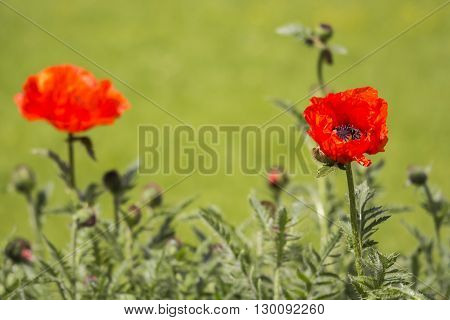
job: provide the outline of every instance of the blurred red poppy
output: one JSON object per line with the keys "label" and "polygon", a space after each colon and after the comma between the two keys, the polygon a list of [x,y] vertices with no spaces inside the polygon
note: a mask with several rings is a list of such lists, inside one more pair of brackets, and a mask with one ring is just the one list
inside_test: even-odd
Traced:
{"label": "blurred red poppy", "polygon": [[71,133],[81,132],[98,125],[112,124],[130,105],[121,93],[114,89],[110,81],[106,80],[98,80],[88,71],[74,65],[59,65],[49,67],[35,75],[29,77],[23,87],[23,92],[16,95],[14,99],[22,115],[29,120],[46,120],[59,130]]}
{"label": "blurred red poppy", "polygon": [[388,105],[386,101],[379,97],[376,89],[369,87],[364,87],[337,93],[330,93],[325,98],[313,97],[310,102],[312,104],[305,109],[304,116],[310,127],[308,133],[318,144],[322,152],[329,158],[337,163],[344,164],[355,161],[367,167],[372,163],[363,154],[375,154],[383,151],[388,139],[386,122]]}

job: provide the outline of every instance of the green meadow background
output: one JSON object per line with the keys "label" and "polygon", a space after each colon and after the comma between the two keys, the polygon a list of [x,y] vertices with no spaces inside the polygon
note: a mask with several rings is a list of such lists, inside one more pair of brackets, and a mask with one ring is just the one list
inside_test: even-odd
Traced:
{"label": "green meadow background", "polygon": [[[25,19],[6,7],[6,3],[147,96],[191,126],[260,124],[281,112],[269,102],[272,96],[296,100],[306,95],[315,81],[316,51],[301,45],[292,39],[278,36],[274,31],[278,26],[291,22],[315,25],[321,22],[331,23],[335,30],[334,42],[346,46],[349,54],[335,57],[335,65],[325,68],[325,78],[329,79],[417,21],[445,1],[441,0],[415,1],[310,1],[278,0],[173,0],[169,1],[141,0],[92,1],[88,0],[54,1],[0,0],[0,244],[13,235],[31,236],[25,204],[18,195],[7,191],[10,172],[17,163],[27,163],[37,171],[40,185],[54,181],[53,206],[63,203],[63,186],[55,177],[55,168],[48,160],[31,155],[30,150],[35,147],[47,147],[65,154],[64,135],[43,122],[26,122],[18,113],[11,97],[19,91],[27,76],[53,64],[72,63],[89,69],[99,78],[111,78],[93,64],[76,54]],[[432,165],[431,183],[448,196],[450,190],[449,167],[450,149],[449,139],[450,5],[442,10],[336,80],[331,86],[336,90],[371,85],[389,102],[389,142],[385,153],[374,158],[385,158],[386,166],[380,177],[385,187],[382,197],[384,203],[412,205],[412,211],[396,216],[383,225],[378,237],[384,250],[409,252],[416,243],[401,224],[402,220],[422,227],[431,233],[432,226],[419,204],[419,193],[413,188],[406,186],[406,168],[411,164]],[[114,126],[97,128],[89,132],[95,144],[98,161],[93,163],[79,148],[76,159],[79,183],[84,184],[91,180],[100,180],[104,171],[113,168],[124,168],[136,159],[138,146],[137,127],[141,124],[162,125],[179,123],[125,86],[113,79],[116,87],[124,93],[133,106]],[[231,175],[220,174],[205,176],[195,174],[164,195],[166,203],[174,203],[196,193],[199,197],[193,208],[213,203],[221,207],[228,220],[236,224],[250,215],[247,196],[252,189],[265,195],[264,179],[259,176]],[[63,243],[69,236],[68,218],[50,215],[46,220],[45,233],[51,240]],[[166,189],[182,177],[173,175],[139,176],[139,185],[155,180]],[[102,196],[102,216],[110,216],[109,196]],[[299,183],[313,181],[313,175],[298,174],[292,179]],[[288,125],[294,121],[288,114],[275,120],[273,124]],[[305,237],[314,238],[317,233],[314,228],[305,228]],[[344,174],[336,174],[335,178],[342,185]],[[314,218],[314,213],[305,210],[305,215]],[[303,101],[299,108],[305,107],[308,101]]]}

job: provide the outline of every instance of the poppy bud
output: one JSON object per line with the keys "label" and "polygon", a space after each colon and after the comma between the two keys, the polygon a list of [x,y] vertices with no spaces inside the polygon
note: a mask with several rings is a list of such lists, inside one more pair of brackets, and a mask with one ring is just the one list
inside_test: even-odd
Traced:
{"label": "poppy bud", "polygon": [[122,184],[120,174],[115,170],[111,170],[107,172],[106,172],[103,177],[103,183],[106,189],[109,191],[113,194],[118,194],[122,189]]}
{"label": "poppy bud", "polygon": [[304,41],[306,45],[311,47],[312,46],[314,45],[314,41],[313,38],[309,37],[308,37],[304,39]]}
{"label": "poppy bud", "polygon": [[129,227],[131,228],[136,225],[138,224],[141,219],[142,215],[141,209],[136,205],[135,206],[134,204],[129,207],[127,212],[126,215],[126,221]]}
{"label": "poppy bud", "polygon": [[325,23],[321,23],[319,26],[319,28],[317,30],[317,34],[322,42],[325,43],[332,37],[333,33],[333,29],[331,25]]}
{"label": "poppy bud", "polygon": [[97,217],[95,209],[91,207],[86,207],[81,209],[76,212],[76,221],[78,229],[90,227],[96,226],[95,225],[97,221]]}
{"label": "poppy bud", "polygon": [[428,178],[428,174],[426,169],[416,166],[412,166],[408,168],[408,178],[410,183],[417,186],[422,186],[426,184]]}
{"label": "poppy bud", "polygon": [[97,284],[98,280],[97,276],[93,275],[89,275],[85,277],[84,282],[86,286],[95,286]]}
{"label": "poppy bud", "polygon": [[289,180],[288,176],[287,175],[284,171],[282,167],[274,167],[269,170],[267,180],[268,178],[268,184],[271,189],[278,190],[283,188],[288,184]]}
{"label": "poppy bud", "polygon": [[142,202],[152,208],[153,208],[157,207],[161,205],[163,200],[162,195],[163,194],[162,189],[159,185],[153,182],[151,182],[145,186],[142,195]]}
{"label": "poppy bud", "polygon": [[11,182],[13,186],[17,192],[25,194],[29,194],[34,188],[36,183],[35,179],[35,175],[33,171],[29,167],[25,165],[18,165],[12,173]]}
{"label": "poppy bud", "polygon": [[333,63],[333,57],[332,53],[330,49],[327,48],[322,51],[323,57],[325,61],[327,64],[332,65]]}
{"label": "poppy bud", "polygon": [[321,151],[319,147],[316,147],[312,149],[312,154],[315,159],[319,162],[326,165],[331,166],[332,166],[336,163],[334,161],[330,159]]}
{"label": "poppy bud", "polygon": [[24,263],[28,264],[32,262],[33,256],[30,242],[28,240],[21,238],[15,238],[6,245],[5,251],[5,255],[9,258],[15,263]]}

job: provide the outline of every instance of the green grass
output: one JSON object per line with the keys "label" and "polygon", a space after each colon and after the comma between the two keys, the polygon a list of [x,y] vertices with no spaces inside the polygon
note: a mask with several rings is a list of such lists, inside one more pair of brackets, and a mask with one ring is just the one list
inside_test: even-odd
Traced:
{"label": "green grass", "polygon": [[[11,5],[138,90],[156,101],[166,109],[193,126],[205,124],[260,124],[280,112],[268,102],[268,97],[281,97],[296,100],[304,96],[315,81],[315,52],[275,34],[275,28],[288,22],[301,22],[309,26],[324,22],[332,23],[336,31],[334,42],[346,45],[349,55],[336,57],[334,66],[325,70],[326,78],[330,78],[421,18],[444,1],[413,2],[384,0],[375,2],[343,1],[231,0],[197,1],[101,1],[75,0],[70,2],[5,0]],[[431,182],[448,194],[450,190],[448,171],[450,125],[448,127],[450,93],[448,89],[450,12],[447,7],[338,79],[332,86],[336,90],[369,85],[376,87],[389,103],[390,142],[384,155],[388,165],[381,178],[386,187],[385,202],[413,204],[415,210],[385,223],[379,235],[384,249],[405,251],[413,246],[412,239],[400,224],[401,219],[432,228],[417,203],[418,195],[413,189],[405,187],[405,169],[411,163],[432,164]],[[10,172],[16,163],[27,163],[37,170],[41,183],[55,178],[53,168],[46,160],[30,155],[32,147],[48,147],[64,153],[63,135],[44,123],[29,123],[20,117],[12,101],[13,95],[18,92],[27,76],[51,64],[72,63],[91,69],[99,78],[108,77],[105,73],[5,7],[0,4],[0,69],[0,146],[2,154],[0,158],[0,240],[11,234],[29,234],[26,209],[19,196],[5,192]],[[178,124],[175,120],[115,80],[115,84],[127,97],[134,106],[114,126],[95,129],[89,133],[95,143],[99,160],[96,164],[78,153],[77,164],[81,183],[100,178],[103,171],[115,167],[124,167],[137,157],[137,125],[142,124]],[[248,215],[247,194],[253,188],[263,190],[264,184],[262,177],[237,175],[193,176],[166,194],[166,199],[173,202],[193,193],[201,195],[198,204],[217,203],[231,222],[238,222]],[[69,235],[68,219],[54,217],[47,219],[45,230],[50,239],[62,241]],[[140,183],[153,179],[166,188],[181,178],[174,175],[162,176],[140,177]],[[288,115],[274,121],[279,124],[290,124],[292,120]],[[56,182],[54,204],[62,193],[61,184]],[[297,175],[297,181],[312,181],[312,176]],[[109,207],[104,196],[103,215],[109,215]],[[336,179],[345,180],[341,173]]]}

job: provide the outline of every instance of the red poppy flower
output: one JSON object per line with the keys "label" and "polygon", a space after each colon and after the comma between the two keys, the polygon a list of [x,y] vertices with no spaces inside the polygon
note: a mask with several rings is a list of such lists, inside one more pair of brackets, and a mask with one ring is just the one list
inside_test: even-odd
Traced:
{"label": "red poppy flower", "polygon": [[343,164],[355,161],[367,167],[372,163],[363,154],[375,154],[383,151],[388,139],[386,122],[388,105],[386,101],[378,97],[378,92],[374,88],[365,87],[363,88],[353,89],[338,93],[330,93],[325,98],[312,97],[310,106],[305,109],[304,114],[305,119],[310,126],[308,133],[318,144],[322,152],[329,158],[338,163]]}
{"label": "red poppy flower", "polygon": [[88,71],[74,65],[60,65],[47,68],[35,75],[29,77],[23,87],[23,92],[16,95],[14,99],[22,115],[29,120],[46,120],[59,130],[74,133],[87,130],[97,125],[112,124],[124,111],[130,107],[128,101],[114,88],[109,80],[98,80]]}

